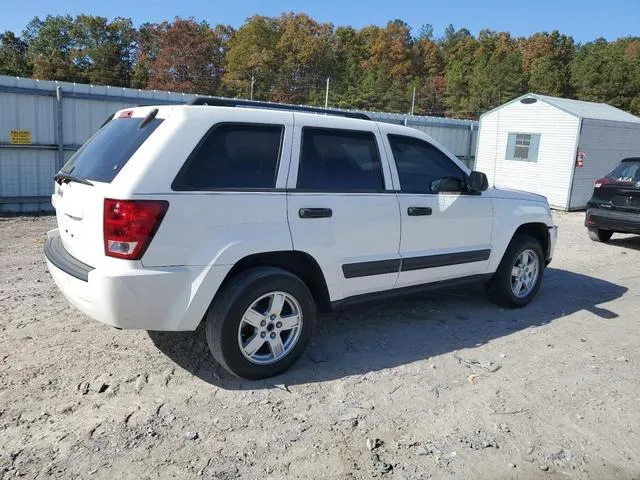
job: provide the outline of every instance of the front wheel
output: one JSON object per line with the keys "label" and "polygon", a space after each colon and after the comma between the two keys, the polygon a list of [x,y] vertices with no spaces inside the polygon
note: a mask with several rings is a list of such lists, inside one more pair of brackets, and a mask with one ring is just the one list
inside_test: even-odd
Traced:
{"label": "front wheel", "polygon": [[284,372],[302,355],[313,331],[317,314],[314,300],[307,286],[297,277],[282,269],[268,267],[248,270],[233,278],[216,296],[207,314],[206,335],[208,345],[216,361],[234,375],[248,379],[260,379],[270,377]]}
{"label": "front wheel", "polygon": [[534,299],[540,288],[545,267],[544,255],[541,243],[535,238],[525,234],[517,234],[511,241],[496,272],[487,285],[487,293],[490,299],[495,303],[508,308],[518,308],[526,306]]}
{"label": "front wheel", "polygon": [[602,230],[604,229],[590,227],[588,230],[588,234],[591,240],[597,242],[606,243],[612,238],[613,232],[609,230]]}

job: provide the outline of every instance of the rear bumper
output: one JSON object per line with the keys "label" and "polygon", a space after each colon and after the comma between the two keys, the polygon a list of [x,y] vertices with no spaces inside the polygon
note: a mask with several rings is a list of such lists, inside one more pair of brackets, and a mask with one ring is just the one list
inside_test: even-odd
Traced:
{"label": "rear bumper", "polygon": [[80,262],[65,251],[57,230],[52,230],[45,244],[45,255],[48,268],[57,286],[70,303],[83,313],[100,322],[117,328],[172,331],[193,330],[198,326],[216,292],[230,267],[167,267],[143,268],[126,261],[114,262],[117,266],[93,268]]}
{"label": "rear bumper", "polygon": [[623,233],[640,234],[640,214],[614,211],[596,208],[592,208],[587,210],[585,218],[585,226],[592,228],[598,228]]}

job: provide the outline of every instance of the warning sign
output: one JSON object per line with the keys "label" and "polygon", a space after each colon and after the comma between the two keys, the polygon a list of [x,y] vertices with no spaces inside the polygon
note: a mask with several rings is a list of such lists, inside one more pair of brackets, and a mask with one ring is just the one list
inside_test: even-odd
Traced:
{"label": "warning sign", "polygon": [[23,145],[32,143],[32,138],[31,131],[27,130],[10,130],[9,140],[11,144],[19,144]]}

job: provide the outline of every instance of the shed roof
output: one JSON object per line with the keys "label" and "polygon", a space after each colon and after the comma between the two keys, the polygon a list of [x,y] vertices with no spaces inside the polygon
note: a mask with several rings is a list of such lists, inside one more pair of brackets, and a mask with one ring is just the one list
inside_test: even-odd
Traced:
{"label": "shed roof", "polygon": [[617,122],[636,123],[640,124],[640,118],[622,110],[605,103],[590,102],[529,93],[512,100],[486,113],[492,112],[524,98],[534,98],[580,118],[611,121]]}

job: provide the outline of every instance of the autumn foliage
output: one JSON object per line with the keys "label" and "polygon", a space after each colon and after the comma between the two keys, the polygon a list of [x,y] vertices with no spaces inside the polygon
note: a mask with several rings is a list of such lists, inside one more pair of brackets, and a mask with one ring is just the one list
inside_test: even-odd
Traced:
{"label": "autumn foliage", "polygon": [[130,19],[89,16],[48,16],[43,20],[35,17],[19,36],[8,31],[0,35],[0,74],[111,85],[241,97],[296,103],[324,104],[327,77],[330,81],[329,104],[338,107],[407,112],[410,108],[413,90],[416,94],[415,113],[474,118],[483,112],[527,91],[608,103],[640,115],[640,37],[628,37],[609,42],[601,38],[581,45],[558,31],[537,33],[525,38],[514,38],[507,32],[481,31],[476,37],[467,30],[448,27],[441,36],[436,36],[428,24],[415,33],[401,20],[389,21],[386,26],[368,26],[360,29],[317,22],[306,14],[285,13],[278,17],[253,16],[237,29],[221,24],[214,26],[191,18],[134,27]]}

